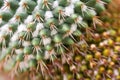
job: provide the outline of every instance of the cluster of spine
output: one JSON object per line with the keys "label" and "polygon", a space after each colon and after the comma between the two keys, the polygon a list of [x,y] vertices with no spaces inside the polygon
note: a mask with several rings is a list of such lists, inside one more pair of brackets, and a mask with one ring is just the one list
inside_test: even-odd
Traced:
{"label": "cluster of spine", "polygon": [[[86,63],[84,67],[85,69],[86,67],[85,71],[87,71],[85,75],[88,75],[92,77],[88,79],[91,80],[91,79],[100,80],[115,80],[113,79],[118,80],[120,79],[120,46],[119,42],[120,39],[119,34],[120,36],[119,30],[114,29],[112,26],[108,26],[110,27],[107,27],[107,30],[102,28],[101,30],[97,30],[94,34],[94,39],[90,41],[90,40],[86,42],[89,42],[90,48],[90,52],[86,55],[85,59],[81,59],[87,62]],[[82,72],[82,76],[83,78],[83,74]]]}
{"label": "cluster of spine", "polygon": [[[86,41],[89,40],[90,36],[95,36],[92,32],[92,28],[88,26],[92,25],[91,24],[96,28],[96,24],[101,24],[102,22],[97,18],[98,14],[105,10],[105,4],[109,3],[112,0],[5,0],[3,3],[3,0],[0,0],[0,59],[1,65],[0,63],[0,68],[6,71],[10,71],[11,76],[18,75],[18,74],[28,72],[30,76],[31,77],[35,79],[36,75],[42,75],[42,78],[46,80],[63,80],[61,79],[67,80],[71,80],[75,79],[77,80],[81,80],[85,79],[86,80],[93,79],[97,80],[96,75],[95,72],[99,72],[99,69],[102,74],[101,68],[105,70],[105,66],[101,66],[105,63],[104,62],[103,60],[101,64],[97,64],[102,60],[98,60],[100,59],[102,54],[100,55],[101,52],[98,52],[95,48],[96,55],[98,54],[97,58],[92,54],[91,54],[93,50],[89,50],[89,46]],[[108,75],[101,75],[100,79],[97,79],[100,80],[102,79],[106,76],[110,77],[112,76],[106,73]],[[106,56],[106,51],[104,51],[105,54],[104,61],[109,55]],[[98,70],[94,70],[94,65]],[[94,45],[91,46],[94,47]],[[96,66],[98,65],[99,67]]]}

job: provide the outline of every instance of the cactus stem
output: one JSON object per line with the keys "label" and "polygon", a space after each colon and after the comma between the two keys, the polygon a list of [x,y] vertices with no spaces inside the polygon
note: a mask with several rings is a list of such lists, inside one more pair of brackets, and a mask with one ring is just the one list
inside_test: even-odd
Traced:
{"label": "cactus stem", "polygon": [[[1,61],[0,67],[0,71],[8,71],[10,74],[11,80],[17,79],[22,77],[24,79],[39,80],[37,79],[48,80],[95,80],[99,80],[104,79],[102,80],[107,80],[115,78],[115,79],[119,78],[119,68],[120,64],[119,60],[120,44],[119,46],[120,38],[119,39],[120,30],[117,28],[112,28],[111,26],[106,28],[99,27],[100,25],[104,27],[114,23],[116,21],[107,18],[113,16],[109,14],[108,13],[108,17],[106,16],[99,17],[101,12],[107,8],[105,4],[110,2],[112,0],[0,0],[0,63]],[[114,69],[118,70],[117,71],[117,75],[115,74]],[[104,26],[103,23],[100,19],[106,22]],[[117,17],[116,13],[112,15]],[[107,13],[102,13],[105,14]]]}

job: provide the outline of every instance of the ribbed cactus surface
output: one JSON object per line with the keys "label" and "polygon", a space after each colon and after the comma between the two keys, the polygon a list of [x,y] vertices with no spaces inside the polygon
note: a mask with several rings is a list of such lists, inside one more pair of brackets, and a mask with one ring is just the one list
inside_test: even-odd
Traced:
{"label": "ribbed cactus surface", "polygon": [[[109,3],[112,0],[0,0],[0,55],[1,69],[5,70],[6,71],[10,71],[12,75],[22,74],[22,73],[26,72],[30,72],[29,74],[33,76],[38,75],[42,75],[44,80],[49,80],[48,77],[55,80],[62,80],[64,77],[64,80],[72,80],[71,77],[72,77],[76,80],[82,80],[81,78],[83,74],[78,75],[77,73],[82,73],[86,71],[87,67],[83,65],[87,64],[85,61],[81,61],[82,57],[89,61],[90,60],[91,60],[93,56],[85,54],[87,53],[86,47],[87,49],[88,45],[84,39],[85,35],[85,34],[90,35],[92,35],[91,31],[91,27],[89,27],[92,23],[95,26],[96,23],[100,23],[97,17],[101,12],[105,10],[105,4]],[[80,62],[82,65],[78,65],[77,62]],[[66,75],[68,74],[74,74],[72,75]]]}

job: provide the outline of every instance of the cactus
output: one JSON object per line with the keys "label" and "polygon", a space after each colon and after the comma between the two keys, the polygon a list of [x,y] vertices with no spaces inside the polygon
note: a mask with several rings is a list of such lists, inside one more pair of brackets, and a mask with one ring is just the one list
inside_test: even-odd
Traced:
{"label": "cactus", "polygon": [[[94,28],[96,28],[96,24],[102,22],[96,17],[102,12],[106,10],[105,4],[109,3],[112,0],[7,0],[3,2],[3,0],[0,0],[0,55],[0,62],[3,64],[0,64],[1,70],[8,71],[9,71],[12,77],[19,74],[28,73],[30,78],[33,79],[37,79],[38,76],[42,79],[47,80],[63,80],[61,79],[68,80],[72,80],[74,79],[79,80],[83,79],[88,80],[92,79],[91,74],[93,74],[92,70],[94,65],[97,63],[92,60],[94,56],[89,53],[89,47],[86,41],[90,38],[92,38],[88,36],[93,36],[92,29],[93,29],[90,25],[94,26]],[[110,56],[109,55],[109,48],[105,50],[104,49],[103,54],[106,57]],[[105,66],[101,66],[98,70],[100,71],[100,73],[105,70]],[[101,74],[97,74],[94,78],[97,80],[97,78],[98,78],[102,79]],[[96,54],[96,58],[99,58],[101,54],[102,53],[98,52]],[[108,69],[108,73],[112,74],[111,69]],[[91,66],[87,66],[90,62]],[[111,40],[110,43],[112,45]],[[89,72],[88,74],[86,73]]]}

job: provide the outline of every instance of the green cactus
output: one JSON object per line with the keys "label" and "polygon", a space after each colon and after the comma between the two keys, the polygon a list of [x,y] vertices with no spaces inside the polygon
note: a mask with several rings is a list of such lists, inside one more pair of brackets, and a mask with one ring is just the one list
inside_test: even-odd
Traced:
{"label": "green cactus", "polygon": [[[64,80],[73,80],[73,79],[77,80],[77,79],[81,80],[85,78],[85,80],[91,80],[90,76],[84,75],[88,70],[90,66],[85,66],[88,64],[89,60],[92,61],[93,57],[91,54],[86,55],[86,57],[82,56],[86,59],[83,60],[82,66],[74,64],[74,56],[79,62],[79,57],[76,57],[78,55],[81,56],[80,54],[84,54],[83,47],[88,47],[88,46],[85,40],[85,39],[81,37],[85,34],[90,32],[90,27],[88,26],[95,22],[93,21],[94,17],[99,16],[100,13],[106,9],[104,2],[109,4],[110,0],[5,0],[7,1],[0,0],[0,53],[0,61],[6,61],[3,63],[8,63],[3,66],[3,70],[12,72],[13,75],[22,74],[26,72],[30,72],[29,75],[35,75],[31,78],[38,76],[36,75],[42,75],[43,79],[48,80],[54,79],[55,80],[61,80],[62,76],[64,79],[66,75],[67,79]],[[65,66],[69,66],[71,68],[67,70],[65,70]],[[85,60],[88,62],[83,61]],[[98,76],[95,77],[99,77],[99,74]]]}

